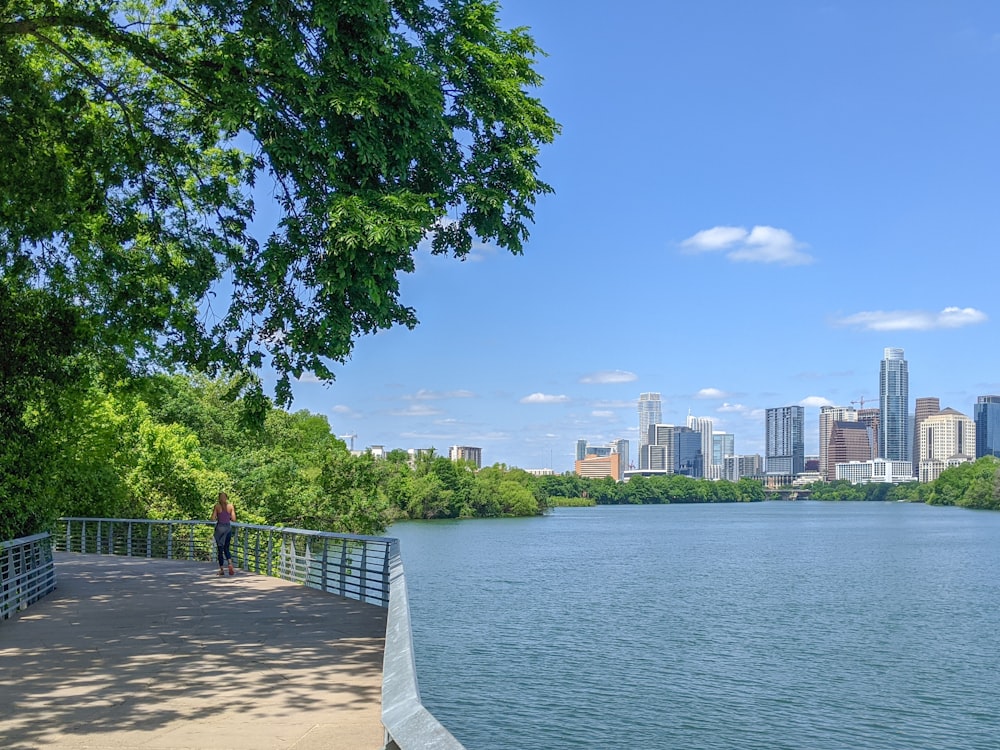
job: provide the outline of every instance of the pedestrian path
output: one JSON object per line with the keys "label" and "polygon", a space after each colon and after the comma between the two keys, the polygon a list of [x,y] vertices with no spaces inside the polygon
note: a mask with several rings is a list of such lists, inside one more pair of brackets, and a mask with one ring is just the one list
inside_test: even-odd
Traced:
{"label": "pedestrian path", "polygon": [[218,577],[215,564],[77,554],[56,553],[57,590],[15,617],[0,623],[0,746],[7,750],[46,748],[57,750],[270,750],[376,750],[384,745],[380,705],[386,609],[342,598],[277,579],[237,571],[236,577]]}

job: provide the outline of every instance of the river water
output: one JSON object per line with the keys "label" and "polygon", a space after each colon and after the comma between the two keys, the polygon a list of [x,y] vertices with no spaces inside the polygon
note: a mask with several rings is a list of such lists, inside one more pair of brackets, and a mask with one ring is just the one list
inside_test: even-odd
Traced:
{"label": "river water", "polygon": [[770,502],[749,504],[562,507],[539,518],[397,523],[386,534],[400,538],[412,613],[415,656],[424,704],[470,750],[564,750],[624,748],[693,750],[1000,749],[1000,513],[895,503]]}

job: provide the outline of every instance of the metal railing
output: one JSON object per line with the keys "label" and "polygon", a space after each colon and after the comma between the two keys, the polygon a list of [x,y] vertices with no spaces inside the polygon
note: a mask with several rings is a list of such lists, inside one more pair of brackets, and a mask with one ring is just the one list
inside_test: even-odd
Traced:
{"label": "metal railing", "polygon": [[53,590],[56,585],[56,576],[52,553],[51,539],[49,533],[44,533],[7,541],[0,541],[0,620],[6,619],[16,612],[24,609]]}
{"label": "metal railing", "polygon": [[[247,524],[234,524],[233,557],[242,569],[318,588],[326,592],[388,608],[383,667],[382,714],[386,750],[464,750],[464,746],[422,705],[417,683],[408,600],[399,541],[393,538],[350,535]],[[56,536],[57,550],[200,561],[214,560],[213,522],[131,519],[63,518],[65,530]]]}
{"label": "metal railing", "polygon": [[[339,534],[297,529],[233,523],[232,558],[243,570],[276,577],[345,597],[386,607],[389,600],[389,547],[391,540],[387,538]],[[56,537],[57,550],[63,551],[198,561],[210,561],[216,556],[212,522],[187,520],[63,518],[64,532]]]}

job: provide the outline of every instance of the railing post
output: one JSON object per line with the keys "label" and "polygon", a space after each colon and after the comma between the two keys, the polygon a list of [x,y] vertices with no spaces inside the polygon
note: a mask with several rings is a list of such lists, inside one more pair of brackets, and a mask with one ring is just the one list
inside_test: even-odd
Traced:
{"label": "railing post", "polygon": [[173,559],[173,526],[171,522],[167,522],[167,552],[166,559]]}
{"label": "railing post", "polygon": [[132,555],[132,532],[133,524],[130,519],[127,526],[126,541],[126,556],[131,557]]}
{"label": "railing post", "polygon": [[339,577],[340,579],[340,596],[346,596],[346,582],[347,560],[347,545],[346,540],[341,539],[341,560]]}
{"label": "railing post", "polygon": [[146,557],[151,559],[152,555],[152,524],[147,524],[147,534],[146,553]]}

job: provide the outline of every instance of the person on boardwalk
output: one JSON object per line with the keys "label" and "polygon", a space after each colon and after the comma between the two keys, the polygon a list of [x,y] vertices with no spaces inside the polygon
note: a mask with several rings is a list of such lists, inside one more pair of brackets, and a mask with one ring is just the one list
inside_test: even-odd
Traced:
{"label": "person on boardwalk", "polygon": [[228,562],[228,571],[231,576],[236,574],[232,562],[231,549],[232,523],[236,521],[236,514],[234,505],[230,502],[225,492],[220,492],[216,503],[209,519],[216,522],[214,533],[214,538],[217,550],[219,569],[218,576],[225,576],[224,564]]}

